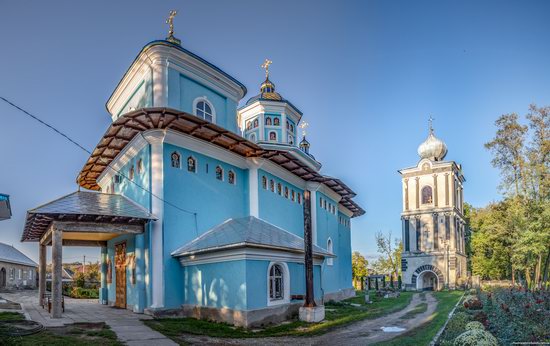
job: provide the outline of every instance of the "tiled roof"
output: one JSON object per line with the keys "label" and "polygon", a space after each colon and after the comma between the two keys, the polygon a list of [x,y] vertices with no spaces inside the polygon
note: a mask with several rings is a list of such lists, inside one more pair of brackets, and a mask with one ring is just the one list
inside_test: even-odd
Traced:
{"label": "tiled roof", "polygon": [[[304,252],[304,240],[300,237],[280,228],[255,217],[250,216],[236,219],[230,219],[206,232],[202,235],[180,248],[172,252],[172,256],[177,257],[209,252],[219,251],[231,248],[245,247],[268,248],[293,252]],[[314,244],[313,249],[313,255],[325,257],[332,257],[333,255]]]}
{"label": "tiled roof", "polygon": [[78,221],[87,221],[117,223],[143,223],[156,218],[144,208],[123,195],[83,191],[77,191],[31,210],[27,211],[27,218],[21,241],[38,240],[47,229],[53,220],[58,220],[69,221],[73,219],[78,219]]}
{"label": "tiled roof", "polygon": [[6,262],[24,265],[35,267],[38,265],[32,260],[21,252],[12,246],[4,243],[0,243],[0,262]]}

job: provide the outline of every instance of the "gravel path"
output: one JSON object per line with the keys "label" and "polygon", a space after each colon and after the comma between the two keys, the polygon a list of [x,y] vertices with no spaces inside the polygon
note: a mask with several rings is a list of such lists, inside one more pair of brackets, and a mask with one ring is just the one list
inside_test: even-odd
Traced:
{"label": "gravel path", "polygon": [[[344,345],[348,346],[361,345],[366,345],[388,340],[418,327],[431,320],[437,306],[437,301],[431,293],[426,293],[425,297],[425,301],[421,299],[421,294],[414,294],[410,304],[403,310],[374,319],[369,319],[354,323],[350,325],[336,329],[320,336],[310,337],[278,337],[237,339],[217,338],[187,334],[183,335],[183,341],[195,345],[284,345],[288,346],[293,345]],[[410,318],[406,319],[401,318],[422,303],[427,303],[427,308],[425,312],[417,314]],[[381,327],[395,327],[404,328],[399,332],[386,332],[382,331]]]}

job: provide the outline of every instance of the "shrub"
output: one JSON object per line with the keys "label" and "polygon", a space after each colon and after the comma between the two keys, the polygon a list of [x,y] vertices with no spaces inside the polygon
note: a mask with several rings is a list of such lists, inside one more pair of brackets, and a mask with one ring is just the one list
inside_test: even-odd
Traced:
{"label": "shrub", "polygon": [[479,300],[477,296],[474,296],[470,295],[466,297],[463,304],[466,309],[473,310],[479,310],[483,308],[483,304],[480,299]]}
{"label": "shrub", "polygon": [[480,322],[476,321],[472,321],[472,322],[467,323],[465,327],[466,330],[471,330],[478,329],[483,330],[485,329],[484,325]]}
{"label": "shrub", "polygon": [[463,311],[455,313],[451,318],[448,323],[443,333],[440,338],[440,345],[452,345],[454,339],[464,332],[466,326],[468,322],[472,321],[471,316],[467,313]]}
{"label": "shrub", "polygon": [[484,330],[478,329],[472,329],[468,330],[457,337],[454,341],[453,345],[456,346],[498,346],[498,342],[496,338],[490,333]]}

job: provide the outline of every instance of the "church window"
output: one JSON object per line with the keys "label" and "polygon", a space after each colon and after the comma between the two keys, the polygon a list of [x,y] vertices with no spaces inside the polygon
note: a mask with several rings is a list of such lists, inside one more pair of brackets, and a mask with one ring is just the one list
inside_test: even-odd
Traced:
{"label": "church window", "polygon": [[273,179],[271,179],[270,182],[270,188],[271,192],[274,192],[275,190],[275,184]]}
{"label": "church window", "polygon": [[272,141],[276,141],[277,139],[277,133],[273,131],[269,132],[269,140]]}
{"label": "church window", "polygon": [[286,122],[286,128],[289,129],[290,128],[290,124],[288,120]]}
{"label": "church window", "polygon": [[288,187],[285,186],[284,191],[284,197],[288,199],[289,197],[289,191]]}
{"label": "church window", "polygon": [[270,126],[272,125],[272,121],[271,117],[266,117],[265,121],[265,125]]}
{"label": "church window", "polygon": [[274,118],[273,123],[274,126],[278,126],[280,125],[280,121],[279,118],[275,117],[277,118]]}
{"label": "church window", "polygon": [[228,182],[233,185],[237,184],[236,183],[236,178],[235,174],[231,169],[228,173]]}
{"label": "church window", "polygon": [[202,99],[197,102],[196,103],[195,110],[195,114],[196,116],[205,120],[209,122],[213,121],[214,114],[213,107],[206,100]]}
{"label": "church window", "polygon": [[217,166],[216,169],[216,179],[222,181],[223,181],[223,168],[221,166]]}
{"label": "church window", "polygon": [[252,129],[252,124],[249,120],[246,124],[246,129],[248,130]]}
{"label": "church window", "polygon": [[253,127],[256,128],[259,126],[259,120],[256,118],[253,123]]}
{"label": "church window", "polygon": [[[327,253],[328,251],[331,255],[333,252],[333,243],[331,238],[328,238],[327,243]],[[330,257],[328,258],[327,259],[327,265],[332,266],[333,264],[333,259],[334,258]]]}
{"label": "church window", "polygon": [[132,180],[134,179],[134,166],[132,165],[129,171],[129,179]]}
{"label": "church window", "polygon": [[137,165],[137,172],[138,174],[142,174],[143,172],[143,160],[141,159],[139,159]]}
{"label": "church window", "polygon": [[292,124],[290,124],[290,132],[294,133],[294,125]]}
{"label": "church window", "polygon": [[11,268],[10,271],[10,279],[13,280],[15,279],[15,268]]}
{"label": "church window", "polygon": [[173,152],[171,155],[171,166],[174,168],[180,168],[180,164],[181,158],[180,154],[177,152]]}
{"label": "church window", "polygon": [[264,176],[262,176],[262,187],[263,189],[267,189],[267,178]]}
{"label": "church window", "polygon": [[291,199],[294,203],[296,196],[295,197],[295,192],[293,189],[291,192]]}
{"label": "church window", "polygon": [[271,266],[269,274],[269,294],[270,300],[279,300],[284,299],[284,274],[282,266],[278,264],[275,264]]}
{"label": "church window", "polygon": [[250,141],[255,142],[256,142],[256,136],[253,132],[251,135],[250,133],[249,139]]}
{"label": "church window", "polygon": [[325,200],[323,200],[323,207],[326,211],[327,209],[327,201]]}
{"label": "church window", "polygon": [[288,144],[292,145],[294,144],[293,140],[293,136],[292,135],[288,135]]}
{"label": "church window", "polygon": [[302,202],[302,200],[301,193],[298,193],[297,196],[298,203],[301,204]]}
{"label": "church window", "polygon": [[18,269],[18,279],[22,279],[22,269]]}
{"label": "church window", "polygon": [[282,187],[281,183],[278,183],[277,186],[277,193],[280,195],[282,195]]}
{"label": "church window", "polygon": [[431,186],[424,186],[421,191],[422,199],[422,204],[431,204],[433,200],[432,191],[432,190]]}
{"label": "church window", "polygon": [[191,156],[189,156],[187,160],[187,170],[190,172],[196,173],[196,159]]}
{"label": "church window", "polygon": [[322,209],[323,205],[323,199],[324,198],[320,197],[319,201],[319,205]]}

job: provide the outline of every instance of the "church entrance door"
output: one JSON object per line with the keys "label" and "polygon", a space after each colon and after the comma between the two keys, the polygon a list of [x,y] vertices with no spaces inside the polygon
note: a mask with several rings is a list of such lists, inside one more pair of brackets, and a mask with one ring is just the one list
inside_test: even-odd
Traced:
{"label": "church entrance door", "polygon": [[419,276],[417,283],[417,289],[426,291],[430,291],[437,290],[438,288],[438,279],[436,274],[430,271],[423,271]]}
{"label": "church entrance door", "polygon": [[0,271],[0,288],[4,288],[6,285],[6,270],[5,268],[1,268]]}
{"label": "church entrance door", "polygon": [[126,308],[126,243],[115,244],[115,264],[116,286],[116,293],[115,306],[121,308]]}

